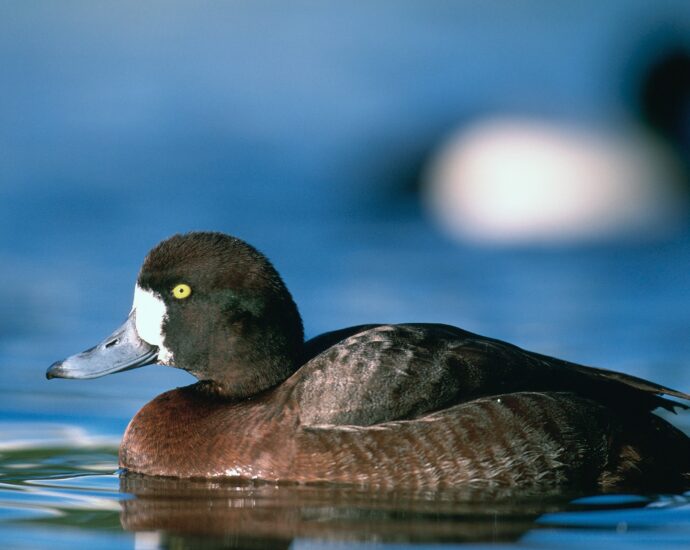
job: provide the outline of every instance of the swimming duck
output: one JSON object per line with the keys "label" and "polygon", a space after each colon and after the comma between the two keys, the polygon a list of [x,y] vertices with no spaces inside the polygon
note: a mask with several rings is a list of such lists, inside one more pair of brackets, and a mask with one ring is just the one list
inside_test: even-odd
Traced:
{"label": "swimming duck", "polygon": [[49,366],[47,378],[93,378],[158,362],[189,371],[199,382],[164,393],[143,407],[128,425],[118,454],[121,468],[142,474],[188,478],[243,478],[304,483],[330,482],[389,488],[496,487],[536,488],[587,487],[604,489],[647,486],[657,489],[686,485],[690,464],[690,438],[650,411],[657,407],[686,407],[661,395],[690,400],[690,395],[629,375],[574,364],[442,324],[361,325],[323,334],[304,343],[301,316],[287,288],[267,258],[244,241],[221,233],[197,232],[171,237],[157,245],[146,257],[136,282],[133,306],[125,323],[97,346]]}

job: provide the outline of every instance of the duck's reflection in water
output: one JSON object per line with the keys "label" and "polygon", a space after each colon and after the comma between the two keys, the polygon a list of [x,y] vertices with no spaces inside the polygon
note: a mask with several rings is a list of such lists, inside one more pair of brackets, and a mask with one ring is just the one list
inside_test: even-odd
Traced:
{"label": "duck's reflection in water", "polygon": [[186,480],[150,477],[128,473],[121,476],[120,489],[135,498],[122,500],[121,522],[126,530],[137,532],[160,531],[165,548],[176,540],[192,546],[250,548],[287,548],[294,538],[306,539],[390,542],[514,541],[534,525],[534,520],[542,514],[566,509],[574,494],[540,493],[475,490],[470,489],[421,492],[396,492],[350,487],[287,485],[274,485],[232,481]]}

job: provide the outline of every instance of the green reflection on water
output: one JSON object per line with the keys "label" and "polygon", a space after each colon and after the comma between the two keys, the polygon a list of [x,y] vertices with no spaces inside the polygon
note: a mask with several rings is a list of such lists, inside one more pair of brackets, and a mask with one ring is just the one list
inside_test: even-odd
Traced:
{"label": "green reflection on water", "polygon": [[64,446],[44,446],[0,450],[0,538],[4,528],[23,526],[66,527],[102,531],[122,531],[119,518],[120,512],[119,501],[124,497],[119,493],[118,476],[114,473],[117,468],[117,449],[112,446],[99,446],[80,448]]}
{"label": "green reflection on water", "polygon": [[0,481],[7,483],[16,483],[20,484],[30,479],[43,479],[56,476],[82,475],[86,472],[90,473],[111,474],[117,469],[117,448],[108,446],[98,447],[91,447],[82,449],[64,446],[50,447],[26,448],[0,450]]}

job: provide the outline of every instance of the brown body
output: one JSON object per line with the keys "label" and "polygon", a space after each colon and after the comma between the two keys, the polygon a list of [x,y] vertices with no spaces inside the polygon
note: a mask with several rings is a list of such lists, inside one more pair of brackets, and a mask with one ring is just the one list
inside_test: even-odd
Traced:
{"label": "brown body", "polygon": [[[206,390],[193,386],[164,393],[146,405],[130,423],[121,446],[120,465],[133,471],[153,475],[185,477],[238,477],[277,481],[353,483],[377,486],[411,488],[477,483],[512,485],[521,482],[563,484],[573,477],[589,477],[592,482],[610,452],[605,441],[591,441],[582,449],[579,439],[568,441],[563,432],[582,420],[554,407],[559,395],[517,394],[479,400],[414,420],[389,422],[372,427],[350,426],[302,426],[296,402],[281,399],[288,389],[280,388],[248,401],[229,403],[217,398],[210,399]],[[584,464],[581,458],[595,452],[596,464]],[[526,426],[537,420],[536,430]]]}
{"label": "brown body", "polygon": [[192,478],[237,477],[303,483],[342,483],[390,488],[505,487],[527,488],[584,487],[611,489],[653,487],[657,490],[684,486],[682,466],[688,459],[673,453],[690,450],[685,436],[657,417],[649,415],[625,420],[595,402],[564,393],[517,393],[478,399],[412,420],[393,421],[373,426],[302,425],[298,405],[288,384],[252,399],[233,403],[211,395],[203,383],[165,393],[146,405],[134,418],[125,433],[120,452],[120,465],[132,471],[152,475]]}

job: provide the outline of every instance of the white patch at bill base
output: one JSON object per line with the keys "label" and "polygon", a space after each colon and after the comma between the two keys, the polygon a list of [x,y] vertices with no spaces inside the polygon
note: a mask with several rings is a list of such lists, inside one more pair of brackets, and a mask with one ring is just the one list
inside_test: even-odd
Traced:
{"label": "white patch at bill base", "polygon": [[138,285],[136,285],[134,294],[133,307],[135,311],[135,326],[139,337],[146,342],[159,348],[158,362],[166,364],[172,364],[173,360],[172,353],[164,345],[163,327],[162,326],[167,314],[166,306],[162,299],[152,291],[143,289]]}

